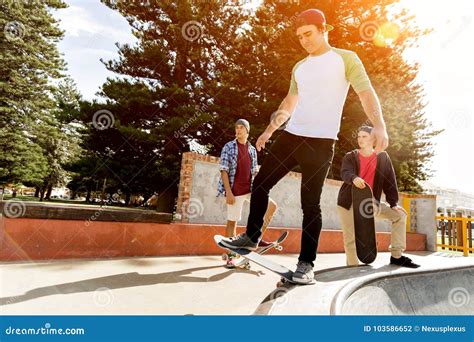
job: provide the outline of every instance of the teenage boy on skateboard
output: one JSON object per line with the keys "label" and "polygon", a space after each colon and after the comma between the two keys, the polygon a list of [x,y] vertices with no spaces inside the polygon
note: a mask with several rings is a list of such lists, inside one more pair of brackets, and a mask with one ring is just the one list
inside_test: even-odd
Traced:
{"label": "teenage boy on skateboard", "polygon": [[[257,173],[257,154],[255,149],[248,141],[250,126],[248,121],[244,119],[238,119],[235,124],[235,139],[225,144],[221,152],[220,163],[221,180],[219,180],[217,196],[225,196],[227,205],[227,214],[226,237],[232,237],[236,235],[236,227],[237,223],[241,218],[241,214],[244,203],[250,199],[253,178]],[[271,199],[269,199],[264,219],[264,226],[262,229],[262,234],[264,232],[272,218],[277,208],[276,203]],[[228,253],[226,266],[230,268],[234,267],[234,259],[237,255],[234,253]],[[258,247],[267,247],[270,243],[260,239]]]}
{"label": "teenage boy on skateboard", "polygon": [[289,118],[288,124],[272,145],[254,181],[246,232],[234,238],[225,239],[221,242],[227,247],[255,249],[260,239],[264,213],[267,207],[269,190],[298,164],[302,172],[301,195],[301,204],[303,212],[301,246],[297,267],[292,280],[297,283],[311,283],[314,278],[313,268],[322,224],[320,202],[322,188],[333,158],[335,142],[339,131],[342,112],[350,84],[359,97],[365,112],[374,126],[372,133],[376,142],[376,152],[382,152],[388,145],[388,137],[379,102],[361,61],[355,52],[331,47],[327,40],[327,32],[334,27],[326,24],[324,14],[316,9],[310,9],[300,13],[295,22],[296,35],[308,56],[293,66],[289,91],[266,129],[257,140],[256,147],[260,151],[276,130]]}
{"label": "teenage boy on skateboard", "polygon": [[[367,183],[373,191],[374,201],[374,216],[391,220],[391,244],[390,249],[391,253],[390,264],[412,268],[416,268],[420,266],[413,263],[411,259],[402,255],[406,247],[406,223],[407,215],[404,209],[397,204],[399,198],[395,172],[390,157],[385,151],[376,155],[371,135],[372,127],[363,126],[359,128],[357,141],[360,148],[349,152],[343,158],[341,170],[341,177],[344,182],[339,192],[337,204],[337,210],[343,233],[347,266],[359,265],[356,250],[352,197],[352,184],[361,189],[365,188]],[[385,194],[388,204],[380,201],[382,190]]]}

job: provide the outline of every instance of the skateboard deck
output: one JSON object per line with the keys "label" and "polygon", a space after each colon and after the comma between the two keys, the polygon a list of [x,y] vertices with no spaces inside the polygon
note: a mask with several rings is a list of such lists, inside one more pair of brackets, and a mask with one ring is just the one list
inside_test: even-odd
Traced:
{"label": "skateboard deck", "polygon": [[375,231],[374,212],[374,208],[372,191],[367,182],[365,188],[360,189],[354,185],[352,187],[352,198],[353,208],[354,224],[356,248],[358,259],[365,264],[370,264],[376,259],[377,253],[376,235]]}
{"label": "skateboard deck", "polygon": [[221,241],[226,237],[219,235],[215,235],[214,238],[215,241],[218,246],[226,250],[234,252],[240,255],[244,258],[254,262],[259,265],[277,274],[286,282],[300,285],[299,283],[295,283],[292,279],[294,272],[289,269],[266,258],[256,252],[247,249],[241,248],[229,248],[224,246]]}
{"label": "skateboard deck", "polygon": [[[286,231],[282,233],[278,239],[274,241],[268,246],[260,248],[259,248],[254,252],[261,255],[274,248],[280,251],[284,248],[280,245],[284,240],[285,240],[288,235],[288,231]],[[235,264],[236,267],[241,267],[243,266],[248,269],[250,268],[249,263],[248,259],[244,258],[241,259],[244,259]]]}

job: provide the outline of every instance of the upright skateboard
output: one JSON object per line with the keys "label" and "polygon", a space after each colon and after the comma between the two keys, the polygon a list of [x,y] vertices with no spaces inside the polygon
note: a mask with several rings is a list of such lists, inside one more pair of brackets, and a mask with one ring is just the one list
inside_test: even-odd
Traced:
{"label": "upright skateboard", "polygon": [[358,259],[365,264],[370,264],[376,259],[377,251],[374,215],[374,208],[372,191],[367,182],[365,188],[361,189],[352,184],[352,198],[354,222],[356,248]]}
{"label": "upright skateboard", "polygon": [[[239,248],[235,249],[226,247],[221,242],[225,237],[219,235],[215,235],[214,238],[215,241],[218,246],[229,251],[234,252],[240,255],[244,258],[248,260],[252,261],[261,266],[277,274],[281,277],[281,281],[276,285],[278,286],[286,282],[296,284],[292,279],[293,275],[293,271],[264,257],[260,254],[243,248]],[[314,279],[310,284],[314,284],[315,283]]]}

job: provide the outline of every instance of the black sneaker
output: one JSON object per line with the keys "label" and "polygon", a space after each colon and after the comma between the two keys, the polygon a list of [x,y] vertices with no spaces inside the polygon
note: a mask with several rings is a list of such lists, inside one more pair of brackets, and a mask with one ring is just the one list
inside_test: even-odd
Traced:
{"label": "black sneaker", "polygon": [[239,248],[243,248],[248,249],[253,251],[257,250],[258,242],[253,242],[246,233],[243,233],[236,236],[228,238],[222,238],[221,243],[226,247],[235,249]]}
{"label": "black sneaker", "polygon": [[413,263],[411,259],[407,257],[403,256],[402,256],[399,258],[394,258],[393,255],[390,259],[390,264],[399,266],[404,267],[412,268],[416,268],[420,267],[420,265]]}

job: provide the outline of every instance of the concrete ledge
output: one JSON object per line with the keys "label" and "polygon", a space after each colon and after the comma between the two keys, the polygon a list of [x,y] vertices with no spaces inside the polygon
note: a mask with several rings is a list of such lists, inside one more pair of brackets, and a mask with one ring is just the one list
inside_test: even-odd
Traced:
{"label": "concrete ledge", "polygon": [[[13,260],[39,260],[73,258],[97,258],[143,256],[211,255],[218,255],[224,252],[215,245],[213,238],[214,234],[224,234],[226,228],[222,225],[182,224],[173,223],[169,224],[138,222],[116,222],[50,219],[8,218],[0,216],[0,260],[6,261]],[[285,254],[299,253],[301,236],[301,230],[296,228],[269,228],[265,234],[265,240],[276,240],[282,232],[288,230],[290,234],[283,244]],[[333,230],[322,230],[320,238],[318,253],[338,253],[343,252],[343,239],[341,231]],[[425,251],[426,237],[422,234],[416,234],[408,233],[407,238],[407,250],[414,251]],[[380,232],[377,235],[379,251],[387,251],[390,243],[390,233]],[[239,227],[237,232],[242,232],[245,227]],[[280,253],[272,249],[271,253]]]}
{"label": "concrete ledge", "polygon": [[140,222],[170,223],[172,219],[172,214],[166,213],[162,213],[151,210],[124,208],[104,207],[68,204],[57,204],[30,202],[10,200],[11,201],[0,201],[0,213],[6,216],[26,218],[45,219],[49,219],[100,221]]}

